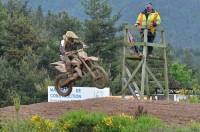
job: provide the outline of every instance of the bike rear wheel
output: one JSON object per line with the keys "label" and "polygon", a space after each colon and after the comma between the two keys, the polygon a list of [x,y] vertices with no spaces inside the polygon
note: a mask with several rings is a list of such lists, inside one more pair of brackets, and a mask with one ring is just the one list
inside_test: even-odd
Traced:
{"label": "bike rear wheel", "polygon": [[55,82],[55,88],[57,92],[60,96],[64,96],[65,97],[69,95],[70,95],[71,91],[72,93],[73,82],[72,81],[68,82],[68,78],[69,79],[67,75],[65,74],[61,74],[57,76]]}

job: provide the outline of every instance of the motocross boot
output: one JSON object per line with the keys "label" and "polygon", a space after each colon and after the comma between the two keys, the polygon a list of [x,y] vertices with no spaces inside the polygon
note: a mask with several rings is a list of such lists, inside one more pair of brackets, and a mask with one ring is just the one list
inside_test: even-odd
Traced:
{"label": "motocross boot", "polygon": [[79,67],[75,67],[74,69],[75,73],[71,74],[73,75],[69,77],[68,82],[72,81],[73,80],[81,79],[83,77],[81,69]]}
{"label": "motocross boot", "polygon": [[74,69],[77,73],[80,78],[82,78],[83,77],[81,69],[79,67],[75,67],[75,69]]}

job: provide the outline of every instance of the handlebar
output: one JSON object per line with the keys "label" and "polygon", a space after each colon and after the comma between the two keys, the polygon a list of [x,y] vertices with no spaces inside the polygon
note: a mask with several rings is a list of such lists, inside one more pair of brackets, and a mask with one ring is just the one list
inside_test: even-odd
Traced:
{"label": "handlebar", "polygon": [[68,51],[70,52],[65,52],[65,55],[71,56],[70,55],[76,54],[81,51],[83,51],[83,49],[78,49],[80,50]]}

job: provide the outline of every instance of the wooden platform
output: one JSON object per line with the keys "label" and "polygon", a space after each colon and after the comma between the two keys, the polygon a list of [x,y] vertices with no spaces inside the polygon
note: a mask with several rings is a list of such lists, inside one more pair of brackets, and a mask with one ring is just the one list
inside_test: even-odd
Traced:
{"label": "wooden platform", "polygon": [[[144,57],[141,56],[135,55],[130,56],[132,55],[128,55],[127,57],[126,55],[126,59],[135,60],[140,60]],[[147,57],[147,60],[165,60],[163,58],[155,56],[151,57]]]}

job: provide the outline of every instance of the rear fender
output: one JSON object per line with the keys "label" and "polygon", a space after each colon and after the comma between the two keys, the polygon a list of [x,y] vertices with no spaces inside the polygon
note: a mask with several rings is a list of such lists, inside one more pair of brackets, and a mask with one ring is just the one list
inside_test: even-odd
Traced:
{"label": "rear fender", "polygon": [[91,56],[87,58],[88,60],[97,61],[99,60],[99,58],[94,56]]}
{"label": "rear fender", "polygon": [[63,61],[59,61],[57,62],[51,63],[51,65],[53,65],[58,71],[63,73],[68,71],[66,71],[66,66],[64,62]]}

